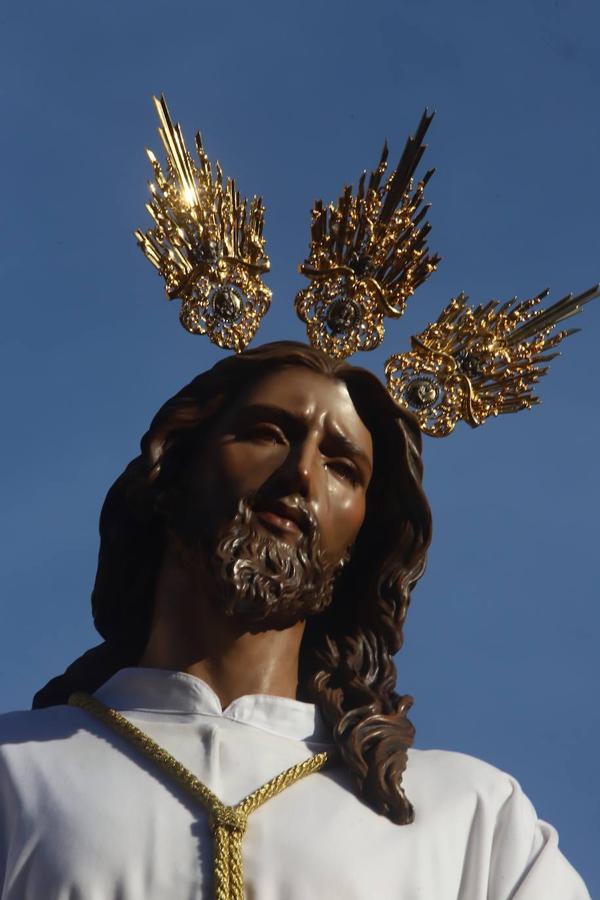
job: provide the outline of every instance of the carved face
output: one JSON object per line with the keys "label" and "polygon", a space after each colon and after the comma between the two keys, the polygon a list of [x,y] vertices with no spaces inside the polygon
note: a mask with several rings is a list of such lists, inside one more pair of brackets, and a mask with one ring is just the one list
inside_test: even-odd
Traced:
{"label": "carved face", "polygon": [[358,415],[345,384],[300,366],[290,366],[271,373],[249,387],[221,417],[205,444],[201,470],[207,475],[202,478],[203,505],[210,519],[209,532],[216,533],[230,520],[242,498],[251,497],[256,526],[280,541],[293,545],[316,524],[320,537],[320,549],[333,565],[344,557],[357,536],[365,516],[366,493],[372,473],[373,447],[370,433]]}

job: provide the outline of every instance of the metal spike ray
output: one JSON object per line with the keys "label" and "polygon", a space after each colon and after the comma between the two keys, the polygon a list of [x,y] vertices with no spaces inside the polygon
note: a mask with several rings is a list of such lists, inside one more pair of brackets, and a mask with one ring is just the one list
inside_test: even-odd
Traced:
{"label": "metal spike ray", "polygon": [[264,252],[263,224],[264,209],[260,200],[254,197],[250,203],[240,196],[233,179],[224,182],[220,164],[216,163],[214,176],[199,133],[194,138],[198,163],[187,150],[181,127],[172,121],[164,96],[153,98],[160,125],[158,130],[166,154],[166,175],[151,150],[147,152],[154,174],[154,182],[149,184],[151,197],[146,207],[155,225],[147,231],[135,230],[135,236],[145,255],[163,278],[169,299],[181,298],[180,322],[191,333],[207,334],[213,342],[224,348],[242,351],[250,342],[270,304],[271,292],[262,282],[262,276],[269,268],[269,261]]}
{"label": "metal spike ray", "polygon": [[[424,192],[434,170],[427,171],[415,187],[414,177],[425,150],[424,140],[433,116],[425,110],[413,136],[408,138],[396,167],[387,177],[389,151],[386,141],[376,168],[361,174],[356,191],[346,185],[335,205],[316,200],[311,212],[310,253],[299,269],[311,282],[295,299],[296,314],[305,322],[311,343],[336,359],[377,347],[383,339],[385,317],[400,318],[412,293],[435,270],[440,258],[428,251],[429,226]],[[249,344],[270,304],[271,293],[261,280],[270,263],[264,251],[264,208],[260,197],[242,198],[234,179],[225,178],[218,162],[211,166],[199,132],[195,138],[196,158],[187,149],[180,125],[172,120],[163,95],[154,101],[167,164],[164,171],[152,151],[146,151],[154,174],[146,207],[154,225],[148,230],[134,232],[140,247],[164,280],[169,299],[181,299],[180,321],[189,332],[204,334],[221,347],[241,351]],[[540,402],[533,387],[547,372],[561,342],[581,329],[560,327],[600,295],[600,284],[574,297],[571,293],[543,309],[547,289],[526,300],[493,301],[469,307],[465,293],[454,298],[434,322],[412,338],[410,351],[390,356],[384,369],[393,399],[413,413],[422,431],[437,438],[450,434],[461,419],[476,428],[490,417],[526,409]]]}
{"label": "metal spike ray", "polygon": [[543,310],[539,306],[547,291],[520,303],[516,298],[501,305],[496,301],[475,307],[467,306],[467,296],[462,294],[452,300],[434,323],[429,324],[423,332],[411,338],[411,351],[391,356],[386,363],[385,370],[389,391],[395,400],[414,414],[422,431],[432,436],[441,437],[450,434],[461,419],[473,427],[479,426],[489,417],[530,408],[540,402],[531,389],[548,370],[547,363],[559,355],[553,348],[580,329],[568,329],[549,334],[557,325],[581,311],[585,304],[600,296],[600,284],[574,297],[570,294]]}
{"label": "metal spike ray", "polygon": [[345,186],[337,203],[324,206],[320,199],[313,205],[310,252],[300,269],[312,283],[297,295],[295,302],[297,314],[306,323],[309,341],[333,357],[344,358],[359,350],[372,350],[383,340],[385,316],[397,318],[403,314],[408,299],[419,285],[435,270],[440,258],[429,253],[426,242],[430,226],[424,221],[429,207],[423,204],[424,189],[434,170],[429,171],[413,190],[413,176],[425,150],[424,138],[433,116],[425,110],[414,136],[408,139],[398,164],[382,185],[382,180],[388,165],[388,146],[386,141],[378,164],[367,179],[363,172],[355,195],[349,186]]}
{"label": "metal spike ray", "polygon": [[574,297],[572,292],[546,309],[534,315],[526,322],[515,330],[511,336],[511,344],[517,343],[537,333],[542,329],[551,328],[570,317],[579,313],[588,302],[600,295],[600,284],[596,284],[586,291]]}

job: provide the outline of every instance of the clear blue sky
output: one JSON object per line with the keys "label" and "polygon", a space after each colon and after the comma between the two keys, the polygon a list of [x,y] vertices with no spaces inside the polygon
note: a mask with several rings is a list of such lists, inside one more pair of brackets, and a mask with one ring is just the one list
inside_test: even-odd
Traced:
{"label": "clear blue sky", "polygon": [[[438,272],[415,296],[405,317],[390,327],[384,350],[354,359],[380,373],[387,354],[400,350],[462,288],[475,301],[531,295],[548,285],[554,299],[600,280],[599,48],[600,10],[594,0],[560,0],[340,2],[215,2],[37,3],[2,3],[0,29],[2,210],[2,476],[0,709],[28,706],[33,692],[97,639],[90,624],[89,599],[97,550],[97,516],[107,488],[132,456],[152,414],[165,398],[220,356],[207,340],[185,335],[156,275],[135,245],[131,231],[146,222],[147,145],[159,150],[151,94],[164,91],[189,140],[200,127],[208,150],[247,192],[265,197],[274,302],[260,338],[303,337],[290,302],[304,280],[295,271],[307,248],[310,205],[315,197],[336,198],[342,185],[375,162],[386,135],[396,156],[425,105],[438,111],[429,135],[428,161],[438,169],[430,188],[433,249],[444,257]],[[399,688],[414,695],[418,746],[456,749],[484,758],[517,776],[542,816],[557,825],[564,850],[600,896],[600,786],[598,526],[600,425],[598,421],[600,310],[599,301],[580,317],[584,331],[570,340],[540,388],[542,407],[426,444],[427,484],[437,527],[428,572],[415,593],[399,667]]]}

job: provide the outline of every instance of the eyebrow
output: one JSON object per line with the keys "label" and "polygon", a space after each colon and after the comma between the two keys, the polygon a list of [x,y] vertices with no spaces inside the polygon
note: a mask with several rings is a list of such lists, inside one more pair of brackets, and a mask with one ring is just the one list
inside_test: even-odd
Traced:
{"label": "eyebrow", "polygon": [[335,440],[337,446],[344,452],[364,464],[368,472],[371,473],[373,466],[368,454],[357,445],[335,425],[330,425],[329,429],[331,437]]}
{"label": "eyebrow", "polygon": [[[279,423],[291,430],[292,434],[299,435],[307,429],[303,418],[281,407],[271,404],[251,404],[237,410],[234,416],[234,421],[240,425],[263,417]],[[362,464],[370,475],[373,467],[368,454],[353,441],[336,425],[328,424],[326,437],[335,442],[336,451],[352,457],[357,462]]]}

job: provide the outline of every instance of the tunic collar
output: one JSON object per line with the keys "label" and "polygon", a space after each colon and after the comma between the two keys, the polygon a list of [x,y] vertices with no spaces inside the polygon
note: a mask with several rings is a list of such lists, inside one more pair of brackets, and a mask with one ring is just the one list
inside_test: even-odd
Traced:
{"label": "tunic collar", "polygon": [[264,694],[246,695],[236,699],[223,710],[218,697],[211,687],[200,679],[190,674],[168,670],[139,667],[121,669],[96,692],[96,696],[105,704],[120,711],[137,711],[167,714],[210,716],[243,723],[271,733],[298,740],[322,743],[331,743],[331,734],[320,712],[315,705],[287,698]]}

